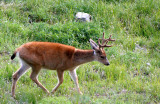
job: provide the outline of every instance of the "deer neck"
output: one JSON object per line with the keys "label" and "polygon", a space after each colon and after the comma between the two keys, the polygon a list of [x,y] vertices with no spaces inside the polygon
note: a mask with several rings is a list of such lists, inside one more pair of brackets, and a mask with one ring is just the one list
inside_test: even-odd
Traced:
{"label": "deer neck", "polygon": [[76,49],[74,54],[73,61],[74,65],[78,65],[89,62],[94,61],[94,51],[92,50],[84,50]]}

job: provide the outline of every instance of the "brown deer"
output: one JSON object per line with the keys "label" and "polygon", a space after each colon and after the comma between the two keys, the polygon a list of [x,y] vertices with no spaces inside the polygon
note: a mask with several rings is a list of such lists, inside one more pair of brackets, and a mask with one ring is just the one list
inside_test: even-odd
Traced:
{"label": "brown deer", "polygon": [[[116,41],[110,37],[113,35],[110,35],[109,39],[104,39],[104,34],[103,32],[103,37],[102,39],[98,39],[98,45],[91,39],[89,40],[92,48],[92,50],[85,50],[77,49],[74,47],[62,44],[57,43],[45,42],[30,42],[23,45],[16,49],[16,50],[12,56],[11,57],[12,61],[16,56],[18,56],[21,62],[21,67],[13,74],[12,78],[12,87],[11,92],[13,97],[15,97],[15,93],[16,83],[22,74],[26,72],[31,66],[32,70],[30,77],[32,80],[34,82],[41,88],[46,92],[49,94],[49,91],[39,82],[37,78],[39,73],[42,67],[43,68],[52,70],[56,70],[57,72],[58,77],[58,81],[57,85],[53,88],[52,92],[53,94],[62,83],[63,81],[63,75],[64,71],[68,70],[72,79],[75,83],[78,91],[81,95],[82,93],[79,88],[78,80],[76,72],[76,67],[81,64],[93,61],[100,61],[98,62],[105,64],[103,65],[108,65],[110,64],[106,56],[106,54],[104,50],[104,47],[111,47],[111,45],[107,45],[108,42],[111,41]],[[99,42],[102,41],[102,44]]]}

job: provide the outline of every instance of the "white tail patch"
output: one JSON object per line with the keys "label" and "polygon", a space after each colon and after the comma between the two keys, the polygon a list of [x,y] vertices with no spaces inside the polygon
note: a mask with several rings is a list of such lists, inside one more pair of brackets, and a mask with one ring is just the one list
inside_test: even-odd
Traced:
{"label": "white tail patch", "polygon": [[19,53],[18,51],[16,54],[16,55],[19,59],[20,64],[21,62],[21,67],[24,66],[22,67],[29,68],[30,67],[24,60],[20,58]]}

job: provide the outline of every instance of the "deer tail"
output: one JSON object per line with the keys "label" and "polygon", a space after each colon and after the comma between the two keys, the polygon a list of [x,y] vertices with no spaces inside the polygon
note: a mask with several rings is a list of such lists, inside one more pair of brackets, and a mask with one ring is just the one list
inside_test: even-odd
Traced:
{"label": "deer tail", "polygon": [[16,56],[17,51],[15,51],[11,57],[11,60],[13,60]]}

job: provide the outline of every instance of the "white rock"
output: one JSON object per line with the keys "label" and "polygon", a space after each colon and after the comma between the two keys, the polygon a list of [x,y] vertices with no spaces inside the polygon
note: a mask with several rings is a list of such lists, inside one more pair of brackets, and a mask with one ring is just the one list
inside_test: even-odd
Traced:
{"label": "white rock", "polygon": [[91,21],[91,15],[87,13],[82,12],[78,12],[75,17],[76,17],[76,21],[81,20],[79,21],[83,21],[86,22],[84,21],[89,22]]}
{"label": "white rock", "polygon": [[148,65],[146,66],[151,66],[151,64],[149,63],[145,63]]}

